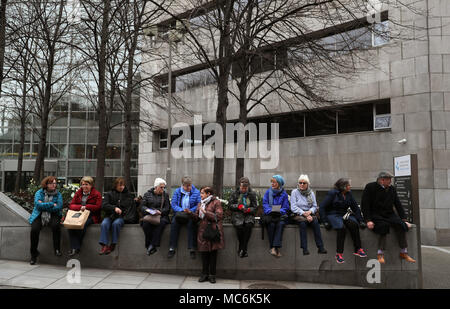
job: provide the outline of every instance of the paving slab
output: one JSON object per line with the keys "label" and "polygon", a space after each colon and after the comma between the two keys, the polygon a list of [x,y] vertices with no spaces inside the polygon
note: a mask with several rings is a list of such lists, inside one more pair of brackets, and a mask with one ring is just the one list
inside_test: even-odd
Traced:
{"label": "paving slab", "polygon": [[138,285],[130,284],[113,283],[101,282],[99,283],[93,287],[91,288],[94,289],[136,289]]}
{"label": "paving slab", "polygon": [[81,282],[79,283],[69,283],[66,278],[63,278],[46,287],[46,289],[88,289],[92,288],[103,280],[104,279],[100,277],[84,276],[81,277]]}
{"label": "paving slab", "polygon": [[119,284],[134,285],[136,286],[140,284],[148,277],[148,273],[135,272],[115,271],[107,277],[101,282],[106,283],[112,283]]}
{"label": "paving slab", "polygon": [[31,276],[24,274],[26,275],[23,275],[17,276],[13,278],[2,283],[4,285],[6,285],[16,287],[21,287],[32,288],[41,289],[45,288],[55,282],[57,279],[45,277],[41,277]]}
{"label": "paving slab", "polygon": [[180,289],[181,284],[162,282],[154,282],[145,280],[136,288],[139,289]]}
{"label": "paving slab", "polygon": [[26,274],[30,276],[42,277],[49,278],[60,279],[67,276],[69,269],[70,268],[66,268],[58,266],[52,266],[46,265],[44,266],[40,266],[32,270],[27,272]]}
{"label": "paving slab", "polygon": [[208,281],[202,283],[198,282],[199,277],[194,277],[188,276],[184,282],[181,286],[181,289],[239,289],[240,285],[239,281],[235,280],[234,279],[232,284],[231,282],[230,284],[231,280],[222,279],[218,278],[215,280],[218,281],[214,284],[212,284]]}
{"label": "paving slab", "polygon": [[176,284],[180,285],[184,282],[185,278],[185,276],[176,275],[162,274],[155,273],[151,273],[145,280],[147,282],[155,282],[172,284]]}

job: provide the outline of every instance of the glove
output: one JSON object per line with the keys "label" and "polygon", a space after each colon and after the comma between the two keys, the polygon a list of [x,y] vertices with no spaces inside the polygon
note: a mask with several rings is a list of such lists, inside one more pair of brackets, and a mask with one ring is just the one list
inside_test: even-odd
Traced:
{"label": "glove", "polygon": [[361,229],[365,229],[367,226],[365,222],[361,222],[360,221],[359,226]]}
{"label": "glove", "polygon": [[243,210],[244,209],[244,205],[240,204],[238,207],[239,210]]}
{"label": "glove", "polygon": [[324,228],[325,226],[326,230],[330,230],[332,227],[330,223],[328,222],[324,222]]}

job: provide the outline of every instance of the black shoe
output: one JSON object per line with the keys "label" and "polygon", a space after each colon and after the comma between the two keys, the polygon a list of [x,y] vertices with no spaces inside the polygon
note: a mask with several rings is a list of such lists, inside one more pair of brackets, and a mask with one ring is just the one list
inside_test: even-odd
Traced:
{"label": "black shoe", "polygon": [[319,254],[327,254],[327,250],[326,250],[323,248],[319,248],[318,251]]}
{"label": "black shoe", "polygon": [[79,253],[80,253],[80,249],[72,249],[68,252],[68,256],[71,257]]}
{"label": "black shoe", "polygon": [[216,283],[216,279],[215,276],[211,276],[213,275],[209,276],[209,282],[213,284]]}
{"label": "black shoe", "polygon": [[247,251],[244,250],[242,258],[248,257],[248,255]]}
{"label": "black shoe", "polygon": [[238,253],[239,257],[242,258],[244,257],[244,250],[240,250]]}
{"label": "black shoe", "polygon": [[147,251],[147,255],[150,255],[156,253],[157,251],[156,247],[155,247],[152,245],[150,245]]}
{"label": "black shoe", "polygon": [[37,261],[37,256],[33,257],[31,257],[30,264],[31,265],[35,265]]}
{"label": "black shoe", "polygon": [[196,252],[194,251],[190,251],[190,258],[192,259],[196,259]]}
{"label": "black shoe", "polygon": [[58,257],[62,256],[62,254],[60,250],[58,249],[57,248],[54,252],[55,256],[59,256]]}
{"label": "black shoe", "polygon": [[173,258],[175,254],[175,250],[174,249],[170,249],[168,254],[168,258]]}
{"label": "black shoe", "polygon": [[311,253],[307,250],[309,249],[303,249],[303,255],[308,255]]}
{"label": "black shoe", "polygon": [[201,275],[201,276],[198,281],[199,282],[204,282],[208,280],[208,275]]}

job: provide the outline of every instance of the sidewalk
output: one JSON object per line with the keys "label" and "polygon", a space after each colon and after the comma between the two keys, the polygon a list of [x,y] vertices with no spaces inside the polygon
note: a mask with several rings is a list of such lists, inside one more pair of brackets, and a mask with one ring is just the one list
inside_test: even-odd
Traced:
{"label": "sidewalk", "polygon": [[217,278],[217,284],[212,284],[208,282],[198,283],[198,277],[129,271],[98,269],[81,269],[81,284],[70,284],[66,278],[70,269],[61,266],[47,265],[43,264],[31,265],[27,262],[18,261],[0,260],[0,289],[21,288],[54,289],[236,289],[269,288],[300,289],[360,289],[360,287],[320,284],[281,281],[233,280]]}

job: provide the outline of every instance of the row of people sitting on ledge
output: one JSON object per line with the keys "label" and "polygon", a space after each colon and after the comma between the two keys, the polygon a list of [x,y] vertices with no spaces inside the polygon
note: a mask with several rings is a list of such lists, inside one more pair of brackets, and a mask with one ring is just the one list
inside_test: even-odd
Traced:
{"label": "row of people sitting on ledge", "polygon": [[[161,237],[166,225],[170,224],[170,234],[168,258],[173,258],[176,253],[180,226],[187,225],[188,232],[188,249],[192,259],[196,259],[196,251],[201,252],[203,265],[202,277],[198,280],[215,282],[217,250],[224,248],[223,218],[224,214],[220,200],[215,196],[212,187],[203,187],[199,190],[193,185],[191,177],[183,177],[181,186],[176,189],[171,200],[165,190],[166,182],[160,178],[155,179],[154,187],[147,191],[142,198],[136,198],[128,191],[124,178],[118,178],[114,181],[112,190],[102,195],[95,189],[92,177],[85,176],[80,180],[81,187],[75,194],[69,206],[70,210],[79,211],[90,210],[89,218],[82,230],[68,229],[71,249],[67,255],[73,256],[79,253],[86,230],[92,224],[101,224],[100,249],[99,254],[106,255],[112,252],[118,242],[120,231],[124,224],[140,224],[145,234],[145,248],[148,255],[154,254],[160,246]],[[282,176],[274,175],[271,179],[271,187],[265,192],[262,203],[264,213],[260,221],[267,230],[269,238],[269,253],[275,257],[281,257],[282,239],[285,225],[289,223],[298,224],[300,233],[301,245],[304,255],[309,255],[306,228],[312,227],[319,255],[327,253],[322,239],[319,218],[327,230],[333,229],[337,232],[335,257],[337,263],[344,263],[343,253],[346,231],[350,232],[354,247],[353,255],[363,258],[367,256],[360,239],[359,228],[367,227],[379,235],[377,258],[380,263],[385,264],[384,253],[387,235],[392,227],[396,231],[400,249],[400,258],[412,263],[416,261],[408,255],[406,233],[412,225],[408,222],[395,188],[391,184],[393,176],[388,172],[383,172],[378,175],[377,181],[366,185],[364,190],[360,209],[351,192],[350,179],[340,178],[319,206],[307,175],[301,175],[298,180],[298,187],[292,191],[290,198],[284,188],[285,182]],[[53,244],[55,255],[61,256],[60,245],[62,210],[63,201],[62,196],[58,191],[56,177],[50,176],[43,179],[40,190],[35,193],[34,208],[29,220],[31,227],[31,265],[35,264],[39,254],[38,247],[40,230],[47,225],[53,229]],[[256,219],[257,199],[256,192],[252,190],[248,178],[244,177],[239,180],[240,186],[232,193],[228,202],[232,211],[232,223],[235,228],[239,243],[238,254],[241,258],[248,257],[248,244]],[[104,219],[101,221],[101,210],[104,210]],[[217,234],[212,237],[205,237],[213,232]],[[171,208],[173,212],[172,220],[169,216]]]}

